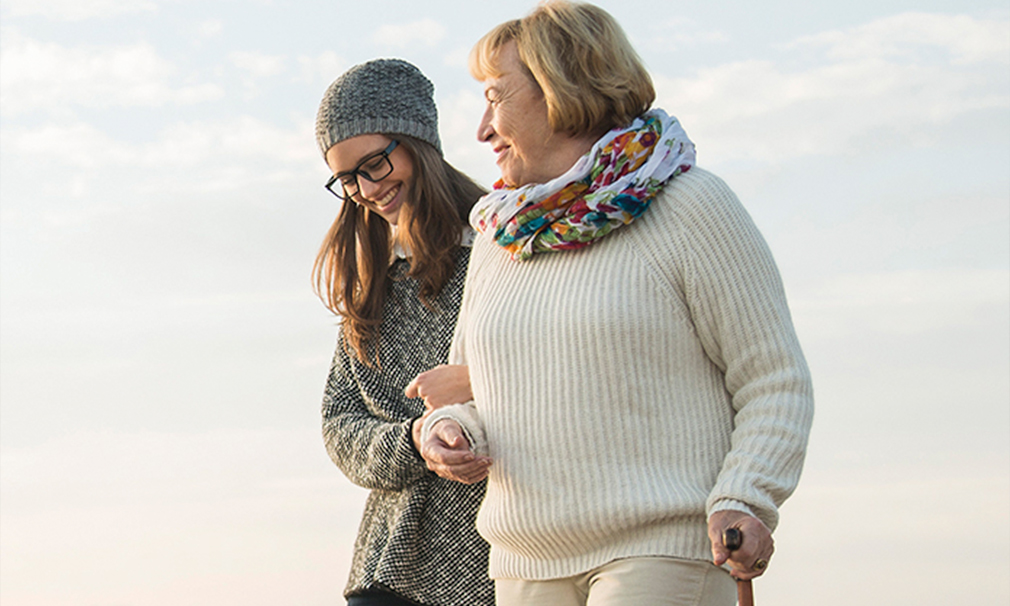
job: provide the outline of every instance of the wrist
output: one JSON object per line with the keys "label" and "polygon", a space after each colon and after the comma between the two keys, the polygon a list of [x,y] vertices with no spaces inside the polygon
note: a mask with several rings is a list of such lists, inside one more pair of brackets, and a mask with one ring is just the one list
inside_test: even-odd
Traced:
{"label": "wrist", "polygon": [[410,441],[415,453],[420,457],[421,447],[421,431],[423,424],[423,416],[418,416],[410,420],[409,432],[411,437]]}

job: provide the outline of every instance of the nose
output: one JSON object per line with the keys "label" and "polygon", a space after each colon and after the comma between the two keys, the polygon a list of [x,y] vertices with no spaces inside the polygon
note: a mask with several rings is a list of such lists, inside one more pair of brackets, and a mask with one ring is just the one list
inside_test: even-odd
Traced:
{"label": "nose", "polygon": [[374,195],[378,193],[381,188],[380,183],[373,182],[359,176],[357,177],[359,191],[358,195],[363,198],[372,200]]}
{"label": "nose", "polygon": [[488,142],[494,133],[494,130],[491,125],[492,119],[492,108],[490,104],[488,104],[478,126],[477,135],[478,141],[483,142]]}

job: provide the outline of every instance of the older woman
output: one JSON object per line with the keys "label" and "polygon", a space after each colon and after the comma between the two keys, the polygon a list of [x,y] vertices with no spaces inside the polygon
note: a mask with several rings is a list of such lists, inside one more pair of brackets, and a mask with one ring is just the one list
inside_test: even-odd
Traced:
{"label": "older woman", "polygon": [[[471,53],[471,72],[484,84],[487,106],[477,134],[495,152],[502,178],[469,216],[477,231],[451,360],[468,366],[473,402],[437,409],[424,424],[421,452],[440,476],[469,483],[488,475],[487,494],[477,517],[478,532],[491,543],[490,569],[499,605],[733,604],[733,578],[750,579],[764,573],[772,554],[778,508],[798,483],[812,417],[812,387],[771,252],[734,194],[720,179],[696,166],[694,147],[677,120],[650,106],[655,96],[650,78],[617,23],[605,11],[588,4],[545,2],[524,19],[503,23],[485,36]],[[743,530],[744,544],[731,553],[720,539],[728,527]],[[447,366],[421,376],[417,383],[431,385],[459,370]]]}

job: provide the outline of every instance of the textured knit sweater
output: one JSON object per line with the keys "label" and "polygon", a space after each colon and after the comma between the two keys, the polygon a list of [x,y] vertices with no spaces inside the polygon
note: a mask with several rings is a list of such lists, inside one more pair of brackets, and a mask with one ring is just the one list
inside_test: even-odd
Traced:
{"label": "textured knit sweater", "polygon": [[484,483],[468,486],[439,478],[428,469],[412,443],[411,422],[425,411],[422,400],[405,398],[402,390],[417,374],[445,362],[459,308],[470,248],[462,248],[458,253],[456,271],[429,309],[418,300],[418,281],[405,276],[410,264],[402,259],[391,266],[392,281],[388,290],[378,339],[381,368],[369,368],[345,351],[343,338],[339,339],[322,405],[323,433],[328,454],[352,482],[370,489],[354,550],[353,562],[345,595],[350,596],[371,589],[384,589],[426,606],[476,606],[493,604],[493,586],[487,575],[488,544],[475,532],[474,519],[485,488]]}
{"label": "textured knit sweater", "polygon": [[732,191],[718,177],[696,167],[666,185],[642,217],[582,250],[539,254],[525,263],[514,261],[485,234],[475,243],[451,360],[469,365],[477,416],[467,417],[465,405],[441,409],[425,430],[443,417],[480,420],[467,431],[486,434],[492,464],[484,503],[478,515],[478,530],[491,544],[491,578],[549,579],[571,576],[623,557],[658,555],[710,561],[707,515],[726,508],[754,514],[774,530],[778,507],[794,489],[800,474],[813,411],[811,379],[792,325],[779,275],[767,245]]}

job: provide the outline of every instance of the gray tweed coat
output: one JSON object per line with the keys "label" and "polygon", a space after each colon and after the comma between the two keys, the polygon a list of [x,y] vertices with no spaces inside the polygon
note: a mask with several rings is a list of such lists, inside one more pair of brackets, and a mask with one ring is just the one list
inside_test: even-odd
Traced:
{"label": "gray tweed coat", "polygon": [[494,604],[493,585],[487,575],[488,546],[476,532],[474,520],[485,489],[485,482],[470,486],[442,479],[429,471],[412,444],[410,421],[423,413],[423,401],[404,397],[403,389],[419,373],[447,361],[448,351],[459,309],[470,248],[461,248],[457,254],[456,272],[436,299],[433,310],[423,306],[418,297],[418,282],[405,276],[410,264],[400,259],[391,266],[392,281],[387,296],[379,337],[381,369],[369,368],[345,352],[342,337],[338,342],[322,405],[323,436],[329,456],[351,481],[370,490],[354,550],[353,561],[345,597],[370,589],[384,589],[425,606],[477,606]]}

